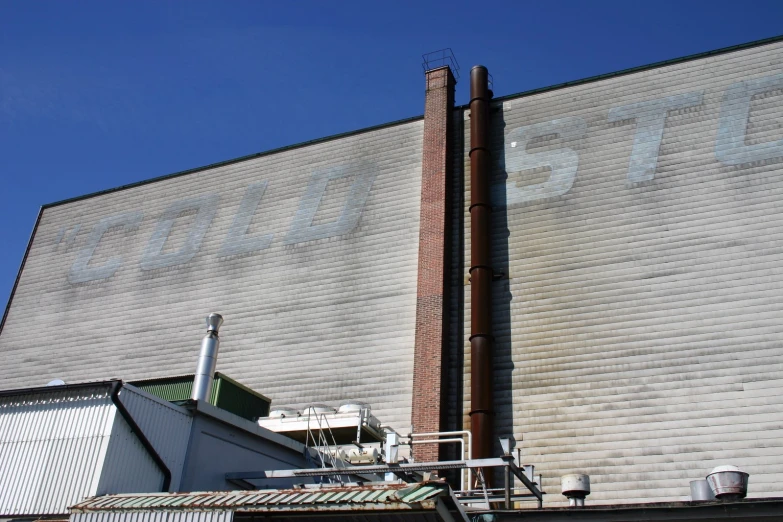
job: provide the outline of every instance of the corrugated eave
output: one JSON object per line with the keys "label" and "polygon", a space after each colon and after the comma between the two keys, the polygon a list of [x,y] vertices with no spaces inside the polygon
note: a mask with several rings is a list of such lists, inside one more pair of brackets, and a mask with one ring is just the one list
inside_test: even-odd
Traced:
{"label": "corrugated eave", "polygon": [[84,501],[70,508],[73,513],[83,513],[107,511],[127,511],[160,509],[173,510],[195,509],[204,510],[248,510],[270,508],[279,508],[287,506],[302,507],[313,504],[326,506],[343,505],[419,503],[441,496],[450,495],[448,485],[444,483],[422,483],[411,486],[404,484],[399,485],[331,487],[315,489],[263,490],[221,492],[203,492],[168,494],[131,494],[96,497]]}

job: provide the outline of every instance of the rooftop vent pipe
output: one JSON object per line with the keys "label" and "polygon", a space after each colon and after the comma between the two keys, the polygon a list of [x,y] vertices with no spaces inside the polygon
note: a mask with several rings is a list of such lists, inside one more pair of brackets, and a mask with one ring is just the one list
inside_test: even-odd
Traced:
{"label": "rooftop vent pipe", "polygon": [[491,323],[491,285],[494,277],[491,265],[490,235],[491,207],[489,184],[489,104],[492,94],[489,89],[487,68],[479,65],[470,70],[470,177],[471,202],[470,206],[471,228],[471,264],[470,268],[471,300],[471,407],[470,412],[472,439],[472,455],[474,459],[488,458],[492,456],[494,440],[493,370],[493,339]]}
{"label": "rooftop vent pipe", "polygon": [[222,316],[216,313],[212,313],[206,318],[207,326],[207,332],[202,341],[198,364],[194,380],[191,398],[194,400],[208,402],[211,396],[211,389],[216,368],[219,346],[218,330],[223,322]]}
{"label": "rooftop vent pipe", "polygon": [[706,479],[702,479],[700,480],[696,480],[690,481],[691,500],[695,502],[702,501],[714,501],[716,498]]}

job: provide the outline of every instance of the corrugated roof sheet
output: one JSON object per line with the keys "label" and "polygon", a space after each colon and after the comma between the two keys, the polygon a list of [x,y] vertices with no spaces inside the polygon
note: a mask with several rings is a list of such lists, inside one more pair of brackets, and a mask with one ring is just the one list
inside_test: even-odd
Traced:
{"label": "corrugated roof sheet", "polygon": [[411,485],[379,485],[309,488],[278,490],[262,490],[215,492],[128,494],[93,497],[73,506],[71,512],[132,511],[160,509],[167,510],[263,510],[268,508],[303,507],[310,506],[376,504],[415,504],[441,496],[450,496],[448,484],[435,482]]}

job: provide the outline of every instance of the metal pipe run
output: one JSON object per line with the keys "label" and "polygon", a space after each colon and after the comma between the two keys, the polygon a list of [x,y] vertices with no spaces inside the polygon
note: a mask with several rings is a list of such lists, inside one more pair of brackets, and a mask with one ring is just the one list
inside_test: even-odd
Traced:
{"label": "metal pipe run", "polygon": [[471,295],[471,408],[472,454],[474,458],[479,459],[491,457],[494,443],[493,363],[493,338],[491,324],[491,286],[494,275],[491,265],[491,208],[489,174],[489,102],[491,95],[488,84],[488,70],[483,66],[474,66],[470,73],[470,134],[471,202],[470,206],[471,228],[471,265],[470,269]]}
{"label": "metal pipe run", "polygon": [[472,459],[472,435],[470,431],[466,430],[458,430],[456,431],[428,432],[424,433],[410,433],[410,438],[419,437],[439,437],[446,436],[450,437],[457,436],[467,436],[467,457],[469,460]]}
{"label": "metal pipe run", "polygon": [[[466,460],[470,460],[470,456],[466,459],[465,450],[465,442],[464,438],[445,438],[443,439],[433,439],[415,440],[411,440],[411,444],[422,444],[433,443],[437,444],[450,443],[460,443],[460,460]],[[465,471],[460,471],[460,490],[465,491]],[[468,452],[470,452],[470,448],[468,448]]]}
{"label": "metal pipe run", "polygon": [[191,398],[195,400],[208,402],[211,396],[211,392],[217,361],[219,346],[219,340],[218,331],[223,321],[222,315],[215,313],[211,313],[207,319],[207,332],[202,342],[197,368],[194,379]]}

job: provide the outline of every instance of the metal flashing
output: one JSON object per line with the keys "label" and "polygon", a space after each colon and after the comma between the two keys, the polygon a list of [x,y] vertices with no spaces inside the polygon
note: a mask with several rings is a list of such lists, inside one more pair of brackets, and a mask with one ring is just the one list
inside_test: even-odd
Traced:
{"label": "metal flashing", "polygon": [[119,380],[114,379],[110,380],[58,385],[56,386],[42,386],[23,388],[19,388],[4,390],[0,390],[0,397],[23,395],[37,393],[54,393],[79,389],[83,389],[95,387],[104,387],[109,388]]}

